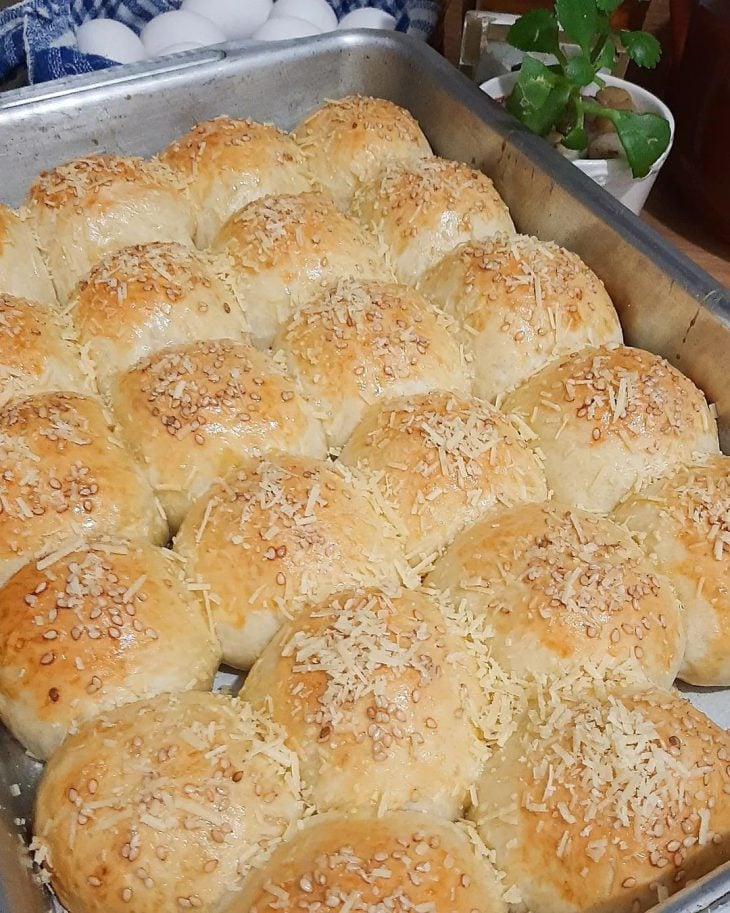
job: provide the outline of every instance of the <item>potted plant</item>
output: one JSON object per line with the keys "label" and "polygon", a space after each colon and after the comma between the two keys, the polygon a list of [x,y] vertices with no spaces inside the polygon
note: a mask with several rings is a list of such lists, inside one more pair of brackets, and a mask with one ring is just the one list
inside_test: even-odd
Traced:
{"label": "potted plant", "polygon": [[[613,27],[611,19],[622,0],[555,0],[554,9],[532,9],[515,21],[506,38],[512,46],[526,52],[518,71],[490,80],[481,87],[495,98],[503,98],[506,108],[532,131],[549,140],[578,166],[635,211],[639,212],[669,150],[673,134],[673,119],[667,107],[652,94],[609,73],[622,51],[638,66],[655,67],[661,55],[661,46],[651,34]],[[567,45],[561,44],[561,32]]]}

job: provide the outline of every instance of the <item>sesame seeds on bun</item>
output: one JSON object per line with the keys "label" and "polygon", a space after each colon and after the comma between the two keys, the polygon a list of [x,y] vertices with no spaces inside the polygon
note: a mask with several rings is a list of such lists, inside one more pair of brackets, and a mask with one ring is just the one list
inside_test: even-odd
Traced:
{"label": "sesame seeds on bun", "polygon": [[602,282],[577,255],[555,244],[524,235],[503,236],[462,245],[445,257],[424,276],[419,287],[423,294],[455,318],[461,329],[460,338],[473,360],[475,375],[474,390],[477,395],[490,400],[519,384],[552,360],[586,347],[623,342],[617,314]]}
{"label": "sesame seeds on bun", "polygon": [[279,451],[322,458],[327,451],[321,425],[296,385],[267,354],[230,340],[212,340],[167,348],[141,361],[112,380],[111,399],[125,439],[131,451],[138,455],[175,531],[193,500],[203,494],[210,484],[249,457]]}
{"label": "sesame seeds on bun", "polygon": [[328,198],[318,193],[302,193],[295,195],[266,196],[252,202],[231,217],[220,230],[213,245],[214,250],[227,254],[231,262],[234,288],[247,313],[254,343],[261,347],[269,346],[277,332],[295,309],[321,294],[330,284],[346,278],[390,280],[393,275],[380,254],[376,240],[353,220],[339,212]]}
{"label": "sesame seeds on bun", "polygon": [[665,472],[673,465],[692,460],[694,456],[719,452],[717,425],[702,392],[685,376],[660,357],[640,349],[621,346],[606,346],[574,353],[541,369],[500,402],[505,411],[518,414],[535,435],[531,443],[543,454],[547,482],[557,499],[568,505],[601,512],[609,512],[632,487]]}
{"label": "sesame seeds on bun", "polygon": [[707,458],[700,463],[684,465],[630,494],[615,510],[614,519],[626,525],[648,557],[674,585],[684,608],[687,631],[687,644],[679,675],[684,681],[703,686],[730,686],[730,457],[720,455]]}
{"label": "sesame seeds on bun", "polygon": [[155,242],[121,249],[103,257],[77,287],[69,304],[69,310],[81,344],[87,350],[94,364],[101,385],[106,389],[113,374],[130,368],[139,360],[169,346],[223,338],[248,342],[248,327],[245,314],[227,281],[225,261],[187,246],[174,243]]}
{"label": "sesame seeds on bun", "polygon": [[376,178],[384,163],[398,161],[408,162],[430,157],[431,151],[427,140],[417,122],[409,112],[387,100],[360,96],[348,96],[341,99],[330,100],[305,118],[294,130],[294,136],[302,149],[312,173],[342,211],[347,211],[356,190],[364,184]]}
{"label": "sesame seeds on bun", "polygon": [[606,518],[576,509],[568,509],[555,503],[527,504],[496,512],[464,530],[440,558],[424,583],[446,594],[454,605],[467,606],[476,615],[483,615],[490,632],[487,643],[491,656],[505,671],[523,677],[529,674],[564,673],[585,662],[637,665],[650,681],[667,688],[673,683],[685,649],[684,613],[669,582],[661,576],[624,529]]}
{"label": "sesame seeds on bun", "polygon": [[235,899],[226,913],[272,913],[276,910],[320,910],[345,908],[349,902],[358,913],[376,913],[386,910],[420,913],[503,913],[506,909],[499,882],[487,858],[467,828],[429,815],[410,812],[400,812],[377,817],[332,815],[318,816],[307,822],[297,835],[276,850],[266,865],[252,877],[240,897]]}
{"label": "sesame seeds on bun", "polygon": [[452,332],[452,321],[436,311],[415,290],[395,284],[342,280],[309,304],[298,309],[274,341],[274,348],[282,351],[289,369],[299,380],[323,421],[330,447],[338,447],[344,444],[368,406],[406,393],[416,394],[434,389],[468,393],[472,380],[462,350]]}
{"label": "sesame seeds on bun", "polygon": [[45,760],[78,725],[111,708],[165,691],[209,688],[219,664],[219,649],[209,621],[196,597],[187,589],[181,564],[172,553],[142,542],[105,538],[86,545],[79,542],[75,551],[54,553],[25,565],[0,590],[0,716],[19,740],[37,757]]}
{"label": "sesame seeds on bun", "polygon": [[10,401],[0,411],[0,583],[34,555],[42,555],[84,538],[110,534],[164,543],[168,534],[167,523],[142,472],[111,431],[108,417],[99,399],[70,393],[48,393]]}
{"label": "sesame seeds on bun", "polygon": [[461,815],[469,788],[476,778],[485,759],[474,720],[479,699],[476,668],[464,642],[450,631],[438,604],[419,591],[402,591],[390,595],[376,588],[338,592],[298,614],[266,648],[247,678],[242,694],[256,706],[266,707],[287,734],[287,744],[300,755],[302,778],[318,811],[379,811],[410,807],[452,819]]}
{"label": "sesame seeds on bun", "polygon": [[398,280],[408,284],[415,284],[430,267],[463,242],[483,240],[499,233],[514,234],[514,227],[507,207],[486,175],[463,164],[434,157],[415,162],[387,164],[374,180],[360,189],[353,200],[352,213],[375,232],[389,252]]}
{"label": "sesame seeds on bun", "polygon": [[272,125],[234,119],[224,116],[197,124],[163,151],[157,158],[182,180],[192,204],[197,224],[195,239],[200,248],[209,246],[220,228],[231,215],[254,199],[270,194],[300,193],[312,189],[312,182],[308,175],[303,154],[292,137]]}
{"label": "sesame seeds on bun", "polygon": [[189,692],[166,694],[108,712],[70,736],[47,765],[37,791],[33,849],[43,860],[58,898],[70,913],[115,913],[132,909],[140,913],[184,909],[218,910],[242,885],[252,866],[260,865],[303,813],[296,758],[284,745],[280,730],[244,702],[222,695]]}
{"label": "sesame seeds on bun", "polygon": [[94,388],[94,380],[74,340],[70,326],[61,314],[44,304],[0,293],[0,406],[15,397],[64,390],[69,392],[90,393]]}
{"label": "sesame seeds on bun", "polygon": [[250,460],[215,484],[194,504],[175,539],[175,549],[187,560],[190,576],[200,583],[199,591],[210,607],[227,664],[248,669],[284,622],[311,603],[337,590],[355,586],[384,586],[391,592],[404,579],[411,580],[400,545],[363,478],[335,462],[274,454],[264,460]]}
{"label": "sesame seeds on bun", "polygon": [[428,565],[461,529],[493,509],[547,498],[548,492],[540,462],[505,415],[484,401],[450,393],[432,392],[417,396],[401,397],[370,408],[348,441],[340,456],[343,462],[370,474],[404,543],[408,558],[415,565]]}
{"label": "sesame seeds on bun", "polygon": [[527,909],[571,913],[597,908],[622,913],[646,910],[730,858],[730,766],[730,740],[727,733],[676,694],[657,690],[608,691],[603,689],[575,691],[555,678],[547,683],[506,746],[489,761],[477,788],[477,800],[471,813],[486,844],[495,850],[495,866],[505,873],[505,887],[511,887],[514,901]]}
{"label": "sesame seeds on bun", "polygon": [[37,236],[62,304],[68,300],[75,285],[104,254],[126,246],[154,241],[171,241],[192,244],[193,221],[191,211],[179,185],[170,171],[160,164],[133,157],[97,155],[70,161],[40,175],[32,185],[26,200],[32,226]]}

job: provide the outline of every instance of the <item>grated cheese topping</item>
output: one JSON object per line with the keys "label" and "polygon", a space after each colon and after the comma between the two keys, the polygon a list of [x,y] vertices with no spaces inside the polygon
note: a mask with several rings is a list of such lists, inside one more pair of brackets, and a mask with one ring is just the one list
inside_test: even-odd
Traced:
{"label": "grated cheese topping", "polygon": [[[281,654],[289,667],[290,712],[314,729],[318,743],[337,745],[345,734],[370,744],[374,760],[381,761],[417,738],[439,738],[435,731],[440,726],[433,717],[421,718],[428,712],[418,708],[421,699],[426,697],[430,687],[447,672],[443,639],[447,632],[420,599],[394,596],[376,590],[344,593],[319,605],[300,622],[281,646]],[[433,707],[429,712],[442,716]]]}
{"label": "grated cheese topping", "polygon": [[42,172],[31,185],[28,197],[31,204],[52,209],[57,209],[69,205],[76,207],[85,205],[113,187],[127,184],[174,192],[179,188],[171,171],[162,164],[135,157],[124,157],[109,155],[96,155],[70,161],[51,170]]}
{"label": "grated cheese topping", "polygon": [[[565,331],[573,332],[595,315],[596,297],[606,295],[603,283],[578,255],[552,242],[525,235],[500,236],[478,243],[469,242],[456,249],[434,272],[435,277],[457,269],[465,293],[470,302],[464,315],[468,324],[479,330],[484,328],[484,322],[498,305],[506,310],[500,332],[513,334],[523,324],[530,326],[544,338],[549,332],[558,342]],[[531,336],[525,333],[514,342],[528,342]]]}
{"label": "grated cheese topping", "polygon": [[[303,811],[296,756],[285,746],[282,731],[244,702],[219,695],[190,693],[164,696],[112,712],[84,728],[53,757],[57,776],[43,780],[38,797],[35,844],[45,850],[45,862],[62,882],[73,872],[82,895],[88,891],[89,903],[101,887],[112,893],[129,890],[128,899],[155,886],[161,903],[170,910],[182,905],[214,907],[226,890],[239,888],[252,866],[260,865]],[[98,855],[100,843],[112,849],[106,857]],[[67,852],[73,839],[76,853]]]}
{"label": "grated cheese topping", "polygon": [[180,172],[192,183],[201,178],[201,171],[208,168],[212,169],[210,180],[221,180],[221,173],[229,170],[235,174],[235,183],[242,181],[246,173],[256,173],[263,168],[279,168],[302,164],[304,158],[293,138],[273,125],[258,123],[248,119],[238,119],[222,116],[195,125],[185,134],[173,143],[159,156],[160,160],[174,170]]}
{"label": "grated cheese topping", "polygon": [[[197,313],[219,319],[231,314],[238,318],[238,324],[245,327],[245,318],[240,305],[230,288],[227,262],[220,257],[175,243],[154,242],[123,248],[108,254],[95,264],[86,278],[79,283],[70,305],[73,318],[82,334],[92,342],[100,335],[112,338],[122,338],[138,325],[154,319],[168,323],[176,306],[191,305]],[[230,326],[238,328],[231,317]],[[124,315],[121,327],[120,312]]]}
{"label": "grated cheese topping", "polygon": [[460,226],[468,232],[476,215],[486,214],[490,218],[503,213],[505,220],[505,230],[510,222],[507,208],[488,177],[481,172],[454,161],[434,157],[408,162],[389,162],[382,168],[376,181],[365,187],[355,198],[352,211],[358,216],[374,223],[387,236],[403,233],[406,238],[416,237],[419,229],[415,223],[431,226],[443,221],[445,213],[456,213]]}
{"label": "grated cheese topping", "polygon": [[575,424],[587,426],[593,442],[598,444],[606,437],[619,437],[631,451],[634,441],[645,439],[647,447],[657,449],[656,436],[679,438],[692,433],[704,435],[707,404],[702,393],[683,375],[661,358],[642,350],[619,346],[585,350],[571,355],[559,363],[548,366],[528,380],[508,401],[514,405],[528,398],[536,403],[535,412],[544,420],[556,409],[558,423],[561,413],[570,415]]}
{"label": "grated cheese topping", "polygon": [[[730,789],[729,748],[728,735],[680,697],[665,691],[645,691],[645,684],[637,680],[618,687],[619,679],[586,676],[578,689],[574,677],[547,676],[538,681],[514,744],[502,762],[516,767],[500,771],[500,755],[493,758],[484,783],[494,774],[518,785],[510,820],[524,844],[527,859],[534,844],[588,870],[587,878],[596,866],[621,866],[623,890],[654,879],[675,891],[685,883],[693,860],[709,844],[724,839],[714,833],[713,822],[723,829],[725,797]],[[489,821],[482,822],[482,835],[489,833]],[[494,803],[485,791],[486,810]],[[563,879],[562,869],[555,868],[555,878]]]}
{"label": "grated cheese topping", "polygon": [[[238,626],[251,612],[267,610],[286,617],[308,600],[323,598],[329,592],[344,587],[380,584],[390,589],[398,586],[403,575],[413,583],[393,531],[383,517],[363,478],[340,464],[310,459],[283,456],[249,463],[217,482],[186,518],[175,545],[189,560],[191,573],[212,582],[212,587],[219,597],[223,588],[227,595],[217,613],[230,616]],[[241,563],[246,571],[231,578],[231,567]]]}
{"label": "grated cheese topping", "polygon": [[385,99],[356,95],[351,95],[340,99],[329,100],[300,123],[296,129],[297,142],[309,153],[313,154],[322,148],[323,142],[328,153],[342,143],[349,147],[363,145],[372,157],[377,150],[377,158],[381,161],[392,153],[391,146],[396,147],[413,145],[428,152],[428,146],[416,119],[406,110]]}
{"label": "grated cheese topping", "polygon": [[254,913],[277,910],[301,910],[309,913],[329,909],[358,913],[435,913],[439,910],[462,910],[484,913],[498,904],[498,890],[464,834],[452,823],[407,813],[384,815],[374,828],[370,819],[340,819],[321,816],[294,837],[286,855],[276,854],[271,862],[255,879],[249,910]]}
{"label": "grated cheese topping", "polygon": [[[258,448],[297,447],[313,419],[294,382],[284,374],[270,357],[247,345],[228,340],[213,340],[166,348],[141,361],[116,380],[116,399],[123,404],[123,415],[131,434],[139,434],[140,422],[179,441],[186,440],[193,450],[224,434],[247,438]],[[140,446],[145,451],[146,441],[143,436]]]}
{"label": "grated cheese topping", "polygon": [[[322,194],[310,192],[292,195],[270,195],[258,198],[244,207],[230,218],[221,231],[215,247],[227,252],[239,270],[244,273],[254,273],[264,269],[286,270],[288,263],[296,263],[298,270],[302,270],[313,278],[320,277],[325,266],[334,255],[359,257],[374,268],[378,259],[371,255],[372,241],[354,221],[341,214],[330,200]],[[378,264],[375,274],[384,272],[382,266]]]}
{"label": "grated cheese topping", "polygon": [[432,307],[414,291],[394,284],[342,278],[312,302],[297,309],[279,338],[289,362],[313,396],[326,397],[325,406],[336,411],[345,391],[369,403],[386,395],[388,388],[397,392],[404,381],[421,386],[441,382],[465,389],[468,383],[462,356],[457,343],[452,337],[453,321]]}

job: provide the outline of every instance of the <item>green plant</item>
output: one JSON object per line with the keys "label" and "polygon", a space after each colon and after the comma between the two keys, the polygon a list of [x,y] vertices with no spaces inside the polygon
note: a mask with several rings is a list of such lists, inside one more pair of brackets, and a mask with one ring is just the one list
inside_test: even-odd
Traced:
{"label": "green plant", "polygon": [[[634,177],[644,177],[670,144],[670,127],[665,119],[653,113],[640,114],[603,107],[592,98],[583,95],[583,89],[590,84],[605,85],[599,74],[600,69],[613,67],[619,51],[624,50],[631,60],[643,67],[655,67],[661,57],[661,46],[652,35],[639,31],[616,30],[611,24],[611,16],[623,0],[555,0],[554,11],[534,9],[520,17],[510,29],[507,40],[513,46],[528,53],[523,60],[517,81],[506,103],[507,109],[534,132],[542,136],[557,131],[564,146],[573,150],[584,150],[587,143],[585,116],[592,115],[607,118],[614,125]],[[558,42],[561,29],[569,41],[580,49],[577,54],[568,56]],[[552,66],[544,64],[528,52],[553,55],[555,62]]]}

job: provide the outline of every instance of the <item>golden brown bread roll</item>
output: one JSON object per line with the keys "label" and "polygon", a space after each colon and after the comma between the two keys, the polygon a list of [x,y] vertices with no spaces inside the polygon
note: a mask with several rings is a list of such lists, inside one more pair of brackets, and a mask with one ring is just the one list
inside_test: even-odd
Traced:
{"label": "golden brown bread roll", "polygon": [[305,456],[325,457],[326,447],[321,425],[291,378],[287,377],[269,355],[228,339],[167,348],[113,378],[110,399],[129,449],[139,457],[168,517],[171,529],[175,532],[192,501],[203,493],[211,483],[248,457],[279,451]]}
{"label": "golden brown bread roll", "polygon": [[48,763],[37,791],[33,847],[37,861],[42,860],[57,896],[69,913],[157,913],[161,910],[195,909],[218,910],[243,884],[252,866],[260,865],[302,813],[296,759],[284,745],[280,730],[243,702],[216,694],[188,692],[130,704],[106,714],[68,738]]}
{"label": "golden brown bread roll", "polygon": [[409,112],[385,99],[357,96],[348,96],[338,100],[330,100],[305,118],[294,130],[294,135],[303,150],[313,174],[342,210],[347,210],[357,189],[375,178],[385,163],[398,161],[409,162],[432,156],[429,144],[417,122]]}
{"label": "golden brown bread roll", "polygon": [[403,398],[371,407],[352,434],[340,456],[342,462],[373,474],[373,481],[392,510],[389,514],[403,540],[407,556],[411,562],[427,562],[446,546],[461,529],[493,508],[547,499],[547,487],[539,461],[506,417],[485,401],[439,392]]}
{"label": "golden brown bread roll", "polygon": [[658,573],[624,529],[606,518],[552,503],[522,505],[490,515],[462,532],[437,562],[424,583],[446,594],[455,605],[466,604],[475,615],[486,615],[491,634],[488,644],[492,658],[507,672],[519,676],[563,672],[584,662],[638,665],[652,682],[668,688],[675,679],[685,647],[685,627],[682,609],[668,581]]}
{"label": "golden brown bread roll", "polygon": [[552,360],[585,347],[623,342],[622,333],[617,314],[602,282],[577,255],[553,243],[522,235],[492,238],[476,244],[468,243],[457,248],[426,273],[419,286],[422,293],[456,319],[461,328],[460,339],[473,358],[475,394],[489,400],[520,383]]}
{"label": "golden brown bread roll", "polygon": [[370,404],[404,394],[415,394],[437,389],[468,393],[472,382],[461,347],[452,332],[455,328],[451,320],[436,311],[415,290],[394,284],[343,280],[330,288],[319,297],[296,311],[274,340],[274,348],[282,350],[290,372],[300,381],[305,392],[322,418],[329,445],[335,447],[343,445]]}
{"label": "golden brown bread roll", "polygon": [[94,388],[93,371],[84,361],[74,340],[71,328],[61,314],[44,304],[0,293],[0,406],[14,397],[59,390],[71,392],[92,392]]}
{"label": "golden brown bread roll", "polygon": [[296,835],[276,850],[263,868],[252,875],[240,896],[226,909],[226,913],[270,913],[277,910],[320,910],[348,908],[359,911],[416,911],[432,913],[502,913],[506,909],[497,879],[486,856],[477,850],[466,828],[428,815],[410,812],[401,812],[378,817],[328,815],[315,817],[306,822]]}
{"label": "golden brown bread roll", "polygon": [[0,717],[20,742],[38,758],[47,759],[69,732],[105,710],[167,691],[210,690],[221,656],[211,623],[197,598],[186,588],[182,564],[173,553],[141,542],[104,538],[69,553],[24,565],[0,590]]}
{"label": "golden brown bread roll", "polygon": [[200,594],[209,604],[223,650],[224,661],[240,668],[249,668],[287,617],[293,617],[302,607],[338,589],[356,586],[384,585],[393,590],[407,573],[404,556],[394,534],[380,513],[371,494],[357,475],[327,461],[280,455],[263,461],[251,460],[214,485],[192,506],[175,541],[175,549],[187,560],[190,577],[200,582]]}
{"label": "golden brown bread roll", "polygon": [[201,247],[209,246],[220,228],[232,214],[253,200],[265,195],[305,192],[313,188],[306,168],[303,154],[291,136],[269,124],[261,124],[248,120],[237,120],[223,116],[196,125],[158,156],[185,183],[196,217],[196,243]]}
{"label": "golden brown bread roll", "polygon": [[680,462],[692,461],[693,457],[720,452],[716,423],[703,394],[691,381],[663,359],[640,349],[617,346],[582,350],[543,368],[510,394],[500,404],[505,411],[518,414],[535,434],[532,444],[544,455],[546,478],[557,499],[567,505],[607,513],[634,486],[659,475]]}
{"label": "golden brown bread roll", "polygon": [[213,248],[230,256],[234,286],[247,314],[254,343],[262,347],[269,346],[278,330],[294,309],[320,294],[332,283],[345,278],[388,280],[393,278],[383,259],[377,241],[353,220],[340,213],[329,199],[317,192],[294,195],[267,196],[254,201],[230,218],[218,234]]}
{"label": "golden brown bread roll", "polygon": [[398,280],[410,284],[415,284],[425,272],[461,243],[469,241],[481,241],[501,233],[514,234],[514,227],[507,207],[486,175],[463,164],[434,157],[412,163],[393,163],[384,167],[376,179],[359,189],[353,200],[352,211],[364,224],[373,229],[389,252]]}
{"label": "golden brown bread roll", "polygon": [[160,164],[133,157],[98,155],[73,160],[41,174],[31,185],[26,201],[31,221],[52,276],[61,304],[67,301],[75,285],[104,254],[126,246],[154,241],[173,241],[192,244],[193,219],[188,202],[171,172]]}
{"label": "golden brown bread roll", "polygon": [[227,280],[224,260],[179,244],[155,242],[121,249],[105,256],[76,287],[69,308],[81,344],[86,347],[94,363],[102,386],[106,387],[111,375],[168,346],[219,338],[228,338],[244,342],[248,341],[248,328],[245,315]]}
{"label": "golden brown bread roll", "polygon": [[71,550],[81,540],[109,534],[149,540],[162,545],[169,535],[164,516],[143,473],[110,430],[109,420],[100,401],[92,397],[60,392],[37,395],[12,401],[0,409],[0,585],[33,555],[48,553],[64,544]]}
{"label": "golden brown bread roll", "polygon": [[56,293],[46,266],[41,255],[30,227],[14,210],[0,204],[0,294],[7,294],[38,301],[51,306],[57,305]]}
{"label": "golden brown bread roll", "polygon": [[302,781],[318,811],[379,811],[409,808],[455,819],[462,814],[469,788],[476,781],[485,759],[475,722],[479,713],[478,669],[463,640],[449,629],[438,604],[422,592],[406,590],[390,595],[376,588],[339,592],[306,609],[284,627],[262,653],[246,679],[242,695],[255,706],[268,708],[273,720],[285,730],[288,744],[300,757]]}
{"label": "golden brown bread roll", "polygon": [[687,645],[678,676],[691,684],[706,686],[730,686],[730,457],[721,455],[694,465],[686,465],[632,493],[617,508],[613,517],[628,527],[650,559],[672,582],[684,607],[687,631]]}
{"label": "golden brown bread roll", "polygon": [[602,688],[576,694],[571,683],[551,682],[505,747],[490,760],[477,788],[478,803],[472,812],[485,843],[496,851],[495,867],[505,872],[512,910],[528,909],[563,913],[643,911],[730,858],[730,736],[676,694],[657,690],[615,694]]}

